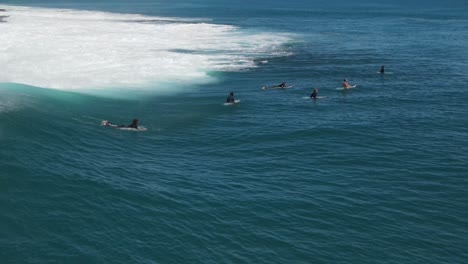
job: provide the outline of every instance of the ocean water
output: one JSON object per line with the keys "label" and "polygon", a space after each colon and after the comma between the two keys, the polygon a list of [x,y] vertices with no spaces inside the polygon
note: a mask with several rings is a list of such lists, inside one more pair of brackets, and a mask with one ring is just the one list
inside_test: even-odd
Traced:
{"label": "ocean water", "polygon": [[[468,53],[468,4],[464,1],[233,1],[99,1],[1,1],[0,10],[0,68],[0,263],[468,263],[468,124],[467,113]],[[135,116],[148,131],[125,131],[99,125],[104,120],[128,125]],[[264,90],[260,87],[284,82],[295,86],[286,90]],[[222,105],[231,90],[241,102],[232,106]],[[336,90],[345,78],[358,87],[347,91]],[[322,99],[307,99],[315,87]],[[383,64],[387,68],[384,75],[377,73]]]}

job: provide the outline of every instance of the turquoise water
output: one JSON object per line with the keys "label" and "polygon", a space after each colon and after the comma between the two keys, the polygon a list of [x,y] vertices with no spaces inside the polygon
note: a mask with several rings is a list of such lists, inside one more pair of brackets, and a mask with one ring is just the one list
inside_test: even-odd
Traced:
{"label": "turquoise water", "polygon": [[[95,2],[50,1],[39,4],[26,1],[4,1],[9,17],[0,26],[2,43],[0,85],[0,258],[2,263],[461,263],[468,263],[468,192],[468,122],[466,116],[468,70],[468,6],[461,1],[429,2],[373,2],[343,3],[339,1],[290,3],[267,1],[229,3],[213,1],[178,2],[164,1],[105,1]],[[79,25],[92,21],[93,27],[83,31],[66,17],[40,18],[37,7],[89,10],[93,18],[85,18]],[[147,15],[131,22],[133,31],[115,39],[110,26],[125,13]],[[123,131],[99,125],[102,120],[128,125],[135,116],[147,132]],[[45,32],[68,32],[76,30],[83,42],[68,50],[70,36]],[[259,88],[287,81],[294,89],[264,91]],[[345,77],[359,86],[346,92],[336,90]],[[222,104],[231,90],[242,103],[228,107]],[[234,26],[239,30],[228,34],[218,33],[216,25]],[[16,31],[29,16],[35,19],[20,36]],[[315,86],[325,98],[314,101],[307,99]],[[101,11],[112,12],[112,22],[106,25]],[[153,47],[154,39],[145,39],[150,31],[162,37]],[[189,34],[198,26],[204,35],[199,39]],[[27,11],[13,12],[18,5],[35,6]],[[153,21],[155,17],[177,18],[177,22]],[[124,41],[131,41],[136,48],[128,51]],[[119,60],[122,56],[132,67],[128,68]],[[173,72],[183,61],[183,72]],[[386,75],[376,73],[385,64]],[[134,75],[146,82],[133,83]],[[145,58],[158,55],[156,63]],[[45,14],[61,14],[55,9]],[[77,11],[78,17],[89,15]]]}

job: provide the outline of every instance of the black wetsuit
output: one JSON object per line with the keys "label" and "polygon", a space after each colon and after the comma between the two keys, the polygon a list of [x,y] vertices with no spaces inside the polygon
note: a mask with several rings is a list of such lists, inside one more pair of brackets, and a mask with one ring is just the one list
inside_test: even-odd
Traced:
{"label": "black wetsuit", "polygon": [[316,99],[318,93],[315,91],[311,94],[311,96],[310,97],[314,99]]}
{"label": "black wetsuit", "polygon": [[232,95],[230,95],[226,100],[227,103],[235,103],[234,96]]}
{"label": "black wetsuit", "polygon": [[380,73],[384,73],[384,67],[382,66],[380,70]]}

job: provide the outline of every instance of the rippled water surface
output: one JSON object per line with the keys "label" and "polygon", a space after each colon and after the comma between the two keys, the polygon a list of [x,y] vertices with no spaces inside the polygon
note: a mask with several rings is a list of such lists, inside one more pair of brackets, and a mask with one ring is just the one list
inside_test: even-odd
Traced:
{"label": "rippled water surface", "polygon": [[[201,1],[191,3],[142,1],[135,5],[128,1],[60,2],[3,1],[5,23],[0,23],[3,41],[0,57],[3,65],[0,75],[0,259],[2,263],[432,263],[468,263],[467,187],[468,165],[467,73],[468,8],[464,2],[450,1],[443,5],[426,1],[423,5],[393,1],[382,4],[361,1],[357,3],[281,2],[232,3]],[[99,125],[104,120],[127,125],[135,116],[148,131],[124,131]],[[261,86],[278,84],[284,80],[295,87],[285,90],[262,90]],[[232,106],[222,105],[231,90],[241,102]],[[84,36],[79,44],[63,33],[77,30]],[[336,90],[345,78],[358,87],[345,91]],[[40,31],[34,22],[23,21],[35,16],[51,30]],[[124,31],[119,39],[119,25],[135,24],[135,31]],[[315,86],[322,98],[311,101],[308,97]],[[382,64],[387,68],[384,75],[377,73]],[[159,42],[159,29],[167,38]],[[85,29],[96,21],[91,31]],[[132,49],[132,42],[142,46]]]}

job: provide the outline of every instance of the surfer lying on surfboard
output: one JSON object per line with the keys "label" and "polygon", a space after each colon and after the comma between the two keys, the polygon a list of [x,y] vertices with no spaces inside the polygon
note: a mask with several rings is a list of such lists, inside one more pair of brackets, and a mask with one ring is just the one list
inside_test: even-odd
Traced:
{"label": "surfer lying on surfboard", "polygon": [[273,86],[275,88],[285,88],[286,86],[286,82],[283,81],[281,84]]}
{"label": "surfer lying on surfboard", "polygon": [[138,129],[138,124],[139,120],[136,118],[135,118],[130,125],[126,126],[128,125],[117,125],[113,124],[110,122],[106,120],[105,119],[102,123],[102,125],[114,127],[122,127],[133,128]]}
{"label": "surfer lying on surfboard", "polygon": [[281,84],[273,86],[264,86],[261,88],[265,90],[272,89],[286,89],[294,87],[291,85],[287,85],[286,82],[282,82]]}

